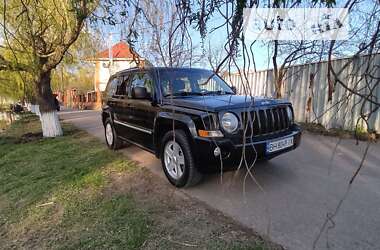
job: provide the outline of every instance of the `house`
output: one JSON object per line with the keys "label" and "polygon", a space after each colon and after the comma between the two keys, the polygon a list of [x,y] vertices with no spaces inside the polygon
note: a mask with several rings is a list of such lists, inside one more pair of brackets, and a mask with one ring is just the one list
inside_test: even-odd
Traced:
{"label": "house", "polygon": [[145,63],[145,60],[129,47],[127,43],[121,41],[114,45],[110,48],[102,51],[98,53],[94,59],[92,60],[95,64],[94,88],[97,94],[96,101],[96,108],[100,108],[101,104],[101,94],[105,89],[110,76],[115,73],[121,70],[130,68],[135,67],[143,67]]}

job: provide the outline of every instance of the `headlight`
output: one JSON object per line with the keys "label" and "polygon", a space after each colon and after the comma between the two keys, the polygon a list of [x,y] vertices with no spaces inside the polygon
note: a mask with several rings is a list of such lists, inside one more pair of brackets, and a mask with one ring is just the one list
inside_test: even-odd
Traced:
{"label": "headlight", "polygon": [[287,109],[287,115],[290,122],[291,123],[295,122],[294,121],[294,119],[292,109],[290,106],[287,106],[286,111]]}
{"label": "headlight", "polygon": [[223,115],[221,119],[221,125],[224,130],[229,133],[232,133],[236,131],[238,127],[239,123],[237,116],[232,113],[228,112],[224,114]]}

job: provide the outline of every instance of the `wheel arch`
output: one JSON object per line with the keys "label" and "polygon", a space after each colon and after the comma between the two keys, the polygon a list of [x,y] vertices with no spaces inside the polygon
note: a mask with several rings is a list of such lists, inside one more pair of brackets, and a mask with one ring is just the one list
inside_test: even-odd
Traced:
{"label": "wheel arch", "polygon": [[111,122],[113,122],[112,115],[110,111],[103,111],[101,117],[102,115],[102,124],[105,125],[105,122],[107,118],[111,118]]}
{"label": "wheel arch", "polygon": [[155,148],[155,154],[158,159],[160,156],[162,144],[161,146],[161,140],[168,131],[173,130],[173,121],[174,123],[174,129],[178,129],[183,130],[189,139],[189,142],[192,147],[194,146],[194,139],[197,135],[196,127],[194,122],[190,116],[183,114],[168,112],[160,112],[156,118],[154,124],[154,130],[155,132],[153,137],[153,141]]}

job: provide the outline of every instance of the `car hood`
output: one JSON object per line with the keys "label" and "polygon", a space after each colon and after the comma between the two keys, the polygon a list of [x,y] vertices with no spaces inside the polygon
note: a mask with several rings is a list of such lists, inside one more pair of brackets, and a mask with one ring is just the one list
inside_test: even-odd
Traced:
{"label": "car hood", "polygon": [[208,111],[213,111],[230,110],[234,109],[254,107],[265,106],[269,106],[278,104],[289,103],[288,101],[280,99],[275,99],[264,97],[255,97],[239,95],[211,95],[209,96],[192,96],[178,97],[171,99],[173,100],[167,99],[165,101],[166,104],[171,104],[182,107]]}

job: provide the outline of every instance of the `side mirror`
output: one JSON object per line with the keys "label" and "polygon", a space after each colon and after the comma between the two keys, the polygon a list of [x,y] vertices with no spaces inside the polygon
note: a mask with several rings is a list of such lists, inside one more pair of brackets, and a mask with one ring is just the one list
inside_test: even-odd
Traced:
{"label": "side mirror", "polygon": [[235,86],[231,86],[232,91],[236,94],[237,92],[237,88]]}
{"label": "side mirror", "polygon": [[135,99],[149,99],[150,97],[148,93],[146,88],[145,87],[141,87],[137,86],[132,89],[132,98]]}

